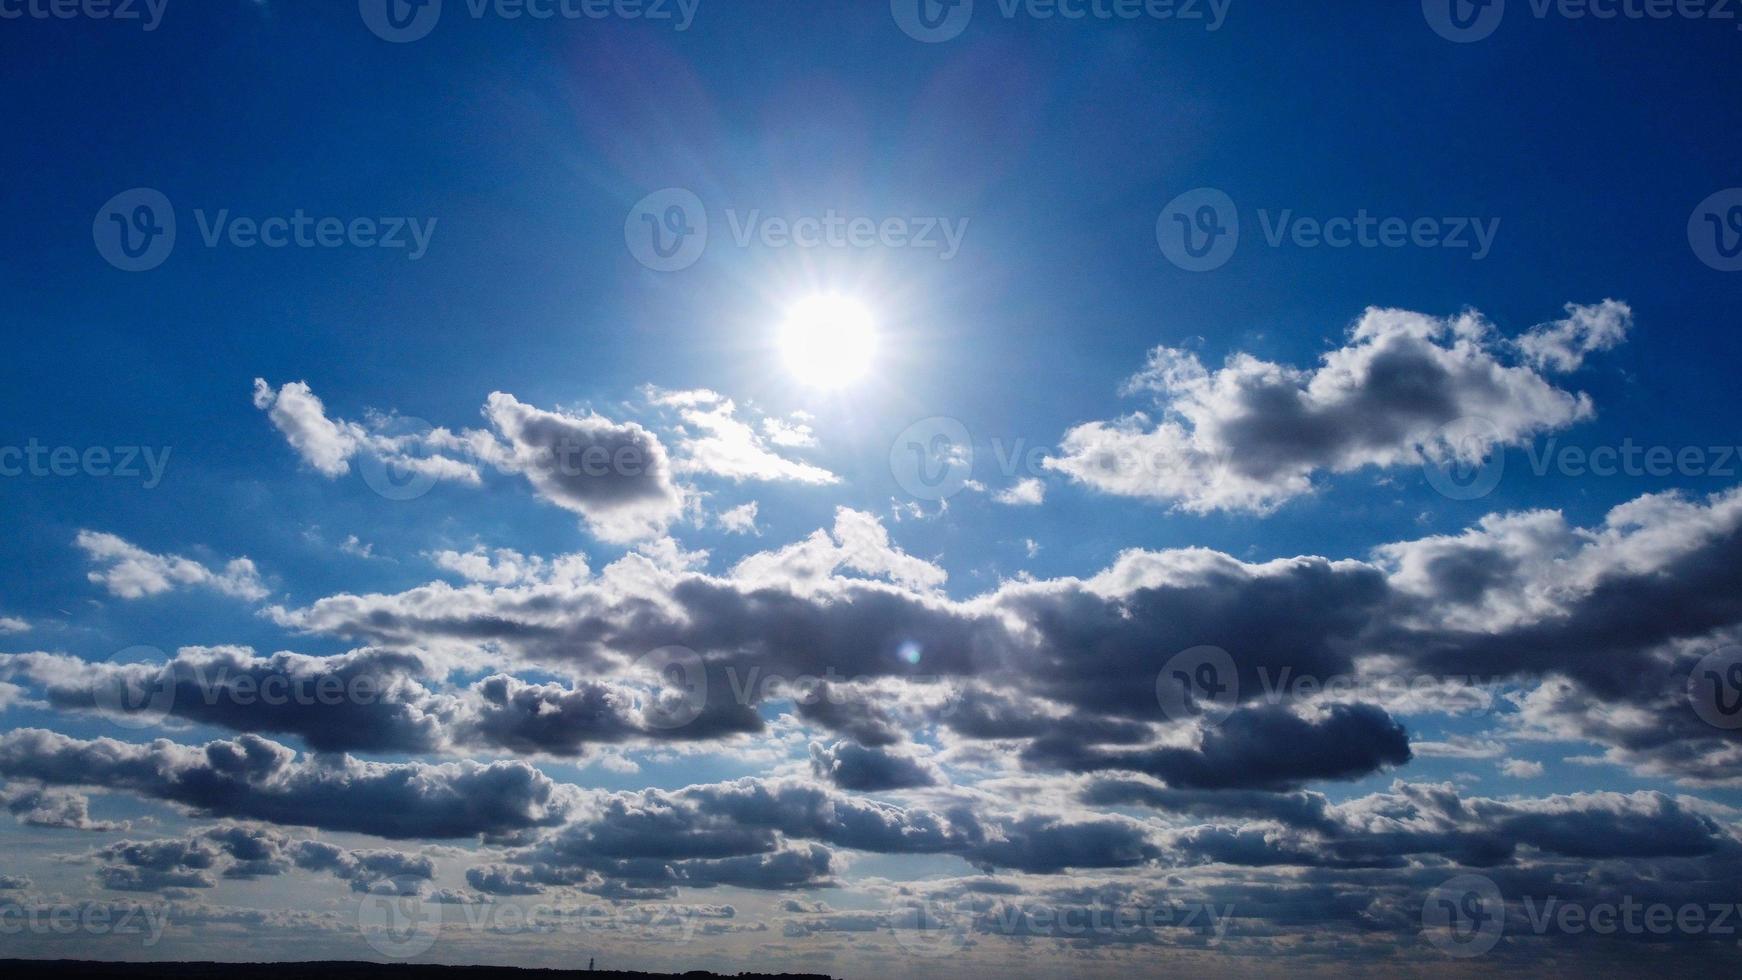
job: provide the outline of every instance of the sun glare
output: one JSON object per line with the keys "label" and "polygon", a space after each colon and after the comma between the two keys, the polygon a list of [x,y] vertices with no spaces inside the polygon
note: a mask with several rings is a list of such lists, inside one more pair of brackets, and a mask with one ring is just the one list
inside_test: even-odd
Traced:
{"label": "sun glare", "polygon": [[808,297],[792,307],[781,327],[779,345],[788,369],[804,384],[822,388],[840,388],[855,382],[868,372],[876,352],[876,326],[870,311],[857,300],[837,294],[822,294]]}

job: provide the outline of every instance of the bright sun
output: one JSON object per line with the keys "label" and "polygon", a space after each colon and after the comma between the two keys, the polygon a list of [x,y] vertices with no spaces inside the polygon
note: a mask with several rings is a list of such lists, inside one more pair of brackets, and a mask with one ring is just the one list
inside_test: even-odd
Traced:
{"label": "bright sun", "polygon": [[780,330],[779,346],[789,369],[802,383],[821,388],[840,388],[855,382],[870,369],[877,345],[876,326],[869,310],[859,301],[836,294],[820,294],[805,298],[791,308]]}

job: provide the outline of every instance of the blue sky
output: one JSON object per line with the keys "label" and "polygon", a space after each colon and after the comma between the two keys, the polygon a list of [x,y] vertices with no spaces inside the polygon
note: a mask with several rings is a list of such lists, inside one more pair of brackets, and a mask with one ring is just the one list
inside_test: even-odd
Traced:
{"label": "blue sky", "polygon": [[[1057,908],[1068,889],[1099,888],[1137,905],[1220,896],[1253,909],[1263,888],[1377,888],[1376,931],[1326,962],[1454,964],[1420,927],[1421,890],[1464,870],[1490,875],[1513,907],[1542,880],[1649,881],[1696,857],[1702,882],[1737,880],[1735,740],[1677,694],[1735,639],[1736,332],[1742,106],[1723,95],[1742,37],[1728,16],[1593,18],[1512,0],[1488,35],[1449,41],[1428,4],[1156,6],[1174,16],[1065,19],[979,0],[960,34],[926,44],[901,28],[902,2],[695,6],[690,15],[506,18],[499,7],[446,0],[425,37],[384,39],[370,6],[168,2],[158,22],[47,16],[0,2],[8,138],[0,147],[0,278],[14,354],[0,362],[0,448],[77,451],[67,476],[15,467],[0,478],[3,789],[19,822],[0,830],[27,902],[142,900],[171,911],[163,944],[106,937],[112,957],[234,957],[241,941],[380,959],[358,912],[384,884],[358,855],[392,849],[424,899],[683,908],[684,938],[444,934],[422,959],[544,964],[597,947],[618,964],[755,968],[766,925],[772,964],[852,976],[899,968],[1117,975],[1148,955],[1230,972],[1188,935],[1075,947],[1052,936],[1029,964],[996,928],[948,958],[917,956],[890,920],[914,894],[967,915],[976,894]],[[220,803],[121,777],[32,769],[50,736],[83,745],[270,739],[310,766],[325,752],[402,768],[496,764],[548,788],[541,815],[449,833],[389,833],[311,803]],[[951,842],[912,851],[780,827],[755,847],[645,871],[574,844],[642,828],[609,825],[607,794],[670,793],[721,836],[718,789],[737,780],[881,803],[914,823],[949,814]],[[383,671],[419,700],[387,718],[311,710],[295,720],[179,708],[145,725],[100,709],[121,660],[152,685],[199,661],[270,673],[302,654],[292,672]],[[643,655],[674,644],[720,681],[744,672],[855,677],[843,712],[802,712],[787,695],[709,709],[673,734],[641,714],[659,693]],[[1225,648],[1245,686],[1227,719],[1171,719],[1148,690],[1185,649]],[[598,479],[537,472],[549,435],[643,453],[643,468]],[[1362,866],[1378,824],[1414,808],[1410,831],[1506,839],[1505,861],[1423,844]],[[1240,225],[1233,253],[1198,271],[1166,239],[1207,200]],[[851,325],[804,322],[827,338],[799,370],[783,324],[816,295],[871,321],[873,352],[854,354]],[[682,269],[658,269],[638,235],[676,199],[708,233]],[[176,225],[174,248],[129,272],[113,229],[134,220],[142,188]],[[957,473],[945,499],[914,484],[900,460],[941,430]],[[534,687],[556,721],[485,719],[490,674]],[[1589,937],[1509,935],[1495,964],[1524,965],[1549,951],[1629,957]],[[1360,677],[1357,695],[1254,700],[1254,677]],[[262,246],[235,223],[342,223],[335,247]],[[1384,690],[1385,682],[1480,677],[1481,711]],[[273,871],[230,875],[214,827],[272,839]],[[792,245],[780,224],[837,217],[880,229],[867,242]],[[1318,228],[1367,219],[1411,229],[1393,244],[1326,245]],[[1554,821],[1648,843],[1599,855],[1555,845]],[[262,907],[303,915],[239,940],[218,910]],[[1213,949],[1276,953],[1274,922],[1256,914]],[[1598,476],[1561,452],[1639,451],[1634,471]],[[1271,809],[1302,792],[1338,810],[1330,824],[1294,823]],[[972,734],[961,705],[1008,697],[1000,735]],[[1436,490],[1438,474],[1485,461],[1486,493]],[[120,841],[181,841],[170,879]],[[91,448],[139,454],[139,476],[92,473]],[[1296,844],[1314,859],[1211,846],[1221,836]],[[1342,940],[1349,923],[1327,914],[1281,932]],[[571,719],[553,701],[591,686],[607,706]],[[1675,944],[1692,969],[1721,962],[1708,936]],[[1416,794],[1431,784],[1466,801],[1431,819]],[[348,776],[337,810],[388,806]],[[1207,799],[1136,802],[1133,784]],[[397,493],[408,462],[441,477]],[[353,856],[320,864],[320,840]]]}

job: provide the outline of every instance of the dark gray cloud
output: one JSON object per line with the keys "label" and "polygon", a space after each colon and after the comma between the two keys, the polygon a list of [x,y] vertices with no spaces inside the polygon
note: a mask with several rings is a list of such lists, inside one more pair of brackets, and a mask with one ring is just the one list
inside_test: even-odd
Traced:
{"label": "dark gray cloud", "polygon": [[1290,789],[1310,781],[1361,778],[1383,768],[1407,763],[1412,757],[1404,729],[1380,708],[1365,704],[1333,704],[1321,718],[1302,718],[1283,706],[1270,705],[1242,708],[1203,732],[1199,747],[1099,750],[1068,739],[1045,737],[1032,742],[1022,756],[1030,766],[1071,771],[1124,770],[1157,776],[1173,787],[1204,789]]}
{"label": "dark gray cloud", "polygon": [[217,883],[210,872],[219,859],[218,849],[205,841],[165,839],[152,841],[121,841],[94,852],[96,858],[110,863],[99,869],[98,877],[105,888],[117,891],[160,891],[171,888],[211,888]]}
{"label": "dark gray cloud", "polygon": [[938,785],[943,779],[936,767],[910,754],[886,748],[870,748],[846,740],[827,746],[812,742],[810,747],[812,771],[818,778],[828,780],[843,789],[862,792],[875,792]]}
{"label": "dark gray cloud", "polygon": [[1028,814],[1003,823],[997,832],[964,853],[966,859],[985,870],[1005,868],[1032,873],[1056,873],[1075,868],[1126,868],[1144,865],[1161,858],[1163,851],[1153,841],[1150,829],[1135,821],[1114,817],[1069,818],[1044,814]]}
{"label": "dark gray cloud", "polygon": [[[593,747],[639,741],[700,741],[761,732],[765,726],[754,704],[720,697],[708,700],[694,720],[677,727],[650,724],[645,717],[647,689],[594,681],[531,683],[506,674],[492,675],[461,689],[440,689],[438,670],[417,654],[368,648],[323,658],[285,652],[262,657],[245,648],[186,647],[163,663],[93,662],[55,653],[0,654],[0,674],[40,687],[46,700],[61,710],[114,712],[127,691],[136,718],[163,715],[240,731],[300,737],[311,750],[325,752],[437,753],[479,750],[562,756],[580,756]],[[726,690],[726,679],[715,667],[716,690]]]}
{"label": "dark gray cloud", "polygon": [[609,540],[631,540],[659,533],[681,510],[683,497],[672,481],[672,467],[665,448],[652,432],[633,422],[615,422],[595,414],[580,416],[542,410],[522,403],[507,393],[495,392],[488,397],[483,413],[508,446],[498,465],[525,476],[539,494],[551,502],[585,516],[595,533]]}
{"label": "dark gray cloud", "polygon": [[582,516],[596,535],[610,541],[628,541],[657,535],[682,510],[684,495],[673,481],[672,463],[658,436],[635,422],[616,422],[594,413],[580,415],[538,409],[502,392],[491,393],[481,411],[494,431],[400,431],[403,419],[372,412],[366,425],[328,416],[324,405],[305,382],[290,382],[275,390],[263,379],[255,379],[253,399],[307,465],[331,479],[348,473],[354,458],[433,482],[443,480],[474,486],[481,484],[478,464],[487,463],[503,471],[523,475],[542,498]]}
{"label": "dark gray cloud", "polygon": [[[796,701],[797,719],[885,746],[900,732],[936,723],[962,738],[1078,742],[1081,756],[1156,742],[1163,727],[1179,724],[1160,711],[1155,681],[1176,652],[1210,644],[1229,653],[1236,701],[1296,700],[1277,680],[1404,677],[1460,683],[1575,684],[1580,696],[1640,708],[1644,714],[1577,712],[1577,697],[1531,696],[1527,720],[1554,735],[1601,742],[1617,762],[1647,773],[1708,782],[1742,778],[1741,735],[1706,726],[1689,707],[1684,684],[1694,662],[1716,642],[1742,634],[1742,493],[1731,491],[1701,501],[1664,493],[1624,503],[1591,528],[1576,527],[1555,511],[1494,515],[1466,532],[1383,545],[1367,560],[1304,557],[1256,563],[1201,549],[1126,552],[1093,578],[1011,581],[982,596],[955,602],[921,587],[846,574],[852,568],[897,569],[909,581],[930,581],[907,556],[846,530],[752,557],[718,577],[630,556],[593,579],[508,588],[428,586],[395,595],[333,596],[300,610],[273,610],[280,623],[314,632],[364,637],[392,648],[460,649],[485,641],[532,663],[622,677],[640,653],[677,643],[704,659],[708,681],[702,718],[661,738],[755,731],[759,676],[852,678],[823,685],[834,697]],[[483,742],[564,752],[564,692],[518,690],[492,708],[512,720],[536,703],[542,735],[486,735]],[[633,721],[583,712],[585,737],[614,738]],[[1359,775],[1362,770],[1301,760],[1294,782]],[[1368,765],[1397,763],[1396,739],[1381,728]],[[1032,761],[1059,754],[1043,744],[1028,753]],[[1198,786],[1215,777],[1172,769]]]}
{"label": "dark gray cloud", "polygon": [[808,691],[794,695],[794,708],[799,717],[833,732],[848,736],[860,745],[875,748],[894,745],[906,739],[906,733],[893,715],[873,701],[874,693],[845,689],[843,685],[820,683]]}
{"label": "dark gray cloud", "polygon": [[0,735],[0,776],[66,786],[97,786],[179,804],[213,815],[360,832],[388,838],[459,838],[510,833],[560,823],[571,802],[570,792],[523,762],[366,764],[343,756],[298,760],[292,749],[252,734],[191,747],[160,740],[143,746],[106,739],[82,740],[39,729],[20,729]]}
{"label": "dark gray cloud", "polygon": [[1085,804],[1099,807],[1140,806],[1192,817],[1230,817],[1257,820],[1271,820],[1295,827],[1330,831],[1337,826],[1329,816],[1330,802],[1323,794],[1310,792],[1278,792],[1255,790],[1176,789],[1148,780],[1129,777],[1097,777],[1086,785],[1079,796]]}
{"label": "dark gray cloud", "polygon": [[[1517,866],[1534,854],[1592,860],[1713,859],[1726,868],[1742,858],[1742,846],[1711,810],[1659,793],[1586,793],[1515,801],[1463,796],[1450,785],[1398,782],[1387,792],[1356,798],[1337,806],[1322,805],[1314,795],[1285,794],[1269,800],[1257,793],[1224,808],[1222,800],[1183,800],[1186,809],[1222,808],[1234,811],[1216,816],[1248,817],[1252,823],[1210,823],[1182,830],[1170,844],[1187,860],[1247,866],[1287,866],[1341,868],[1401,868],[1411,859],[1441,858],[1472,869]],[[1099,796],[1178,809],[1179,800],[1136,784],[1092,787]]]}
{"label": "dark gray cloud", "polygon": [[435,875],[435,865],[428,856],[387,849],[347,849],[319,840],[295,838],[273,829],[241,825],[221,825],[200,830],[187,837],[139,841],[123,840],[95,850],[88,857],[105,863],[96,874],[107,889],[129,891],[163,891],[215,887],[214,873],[226,879],[251,879],[283,875],[293,868],[326,873],[349,882],[353,891],[366,892],[388,883],[401,893],[413,894]]}
{"label": "dark gray cloud", "polygon": [[[1608,301],[1593,307],[1570,306],[1568,319],[1535,327],[1510,344],[1474,311],[1445,320],[1397,309],[1368,309],[1351,329],[1348,345],[1325,354],[1317,367],[1304,369],[1268,362],[1243,353],[1232,354],[1222,368],[1210,372],[1190,350],[1154,348],[1144,369],[1126,383],[1126,392],[1153,394],[1161,420],[1142,414],[1078,425],[1063,436],[1060,454],[1045,465],[1100,491],[1168,503],[1195,512],[1238,510],[1265,512],[1314,489],[1315,475],[1447,460],[1522,442],[1539,433],[1558,430],[1594,414],[1589,397],[1556,388],[1537,369],[1572,370],[1588,353],[1614,346],[1627,332],[1632,314],[1625,304]],[[1455,433],[1448,426],[1479,417],[1481,423]]]}
{"label": "dark gray cloud", "polygon": [[127,830],[127,822],[95,820],[89,813],[89,799],[84,794],[65,790],[26,786],[0,788],[0,799],[21,825],[100,832]]}

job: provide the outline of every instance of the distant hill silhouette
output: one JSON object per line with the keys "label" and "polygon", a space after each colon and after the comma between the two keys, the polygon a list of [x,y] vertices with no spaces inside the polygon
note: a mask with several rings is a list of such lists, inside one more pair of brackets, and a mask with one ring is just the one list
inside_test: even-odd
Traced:
{"label": "distant hill silhouette", "polygon": [[490,966],[458,966],[330,961],[250,963],[185,962],[108,962],[61,960],[13,960],[0,960],[0,978],[87,977],[102,980],[264,980],[412,980],[429,976],[440,980],[663,980],[832,980],[825,975],[811,974],[716,973],[701,971],[674,974],[596,970],[527,969]]}

